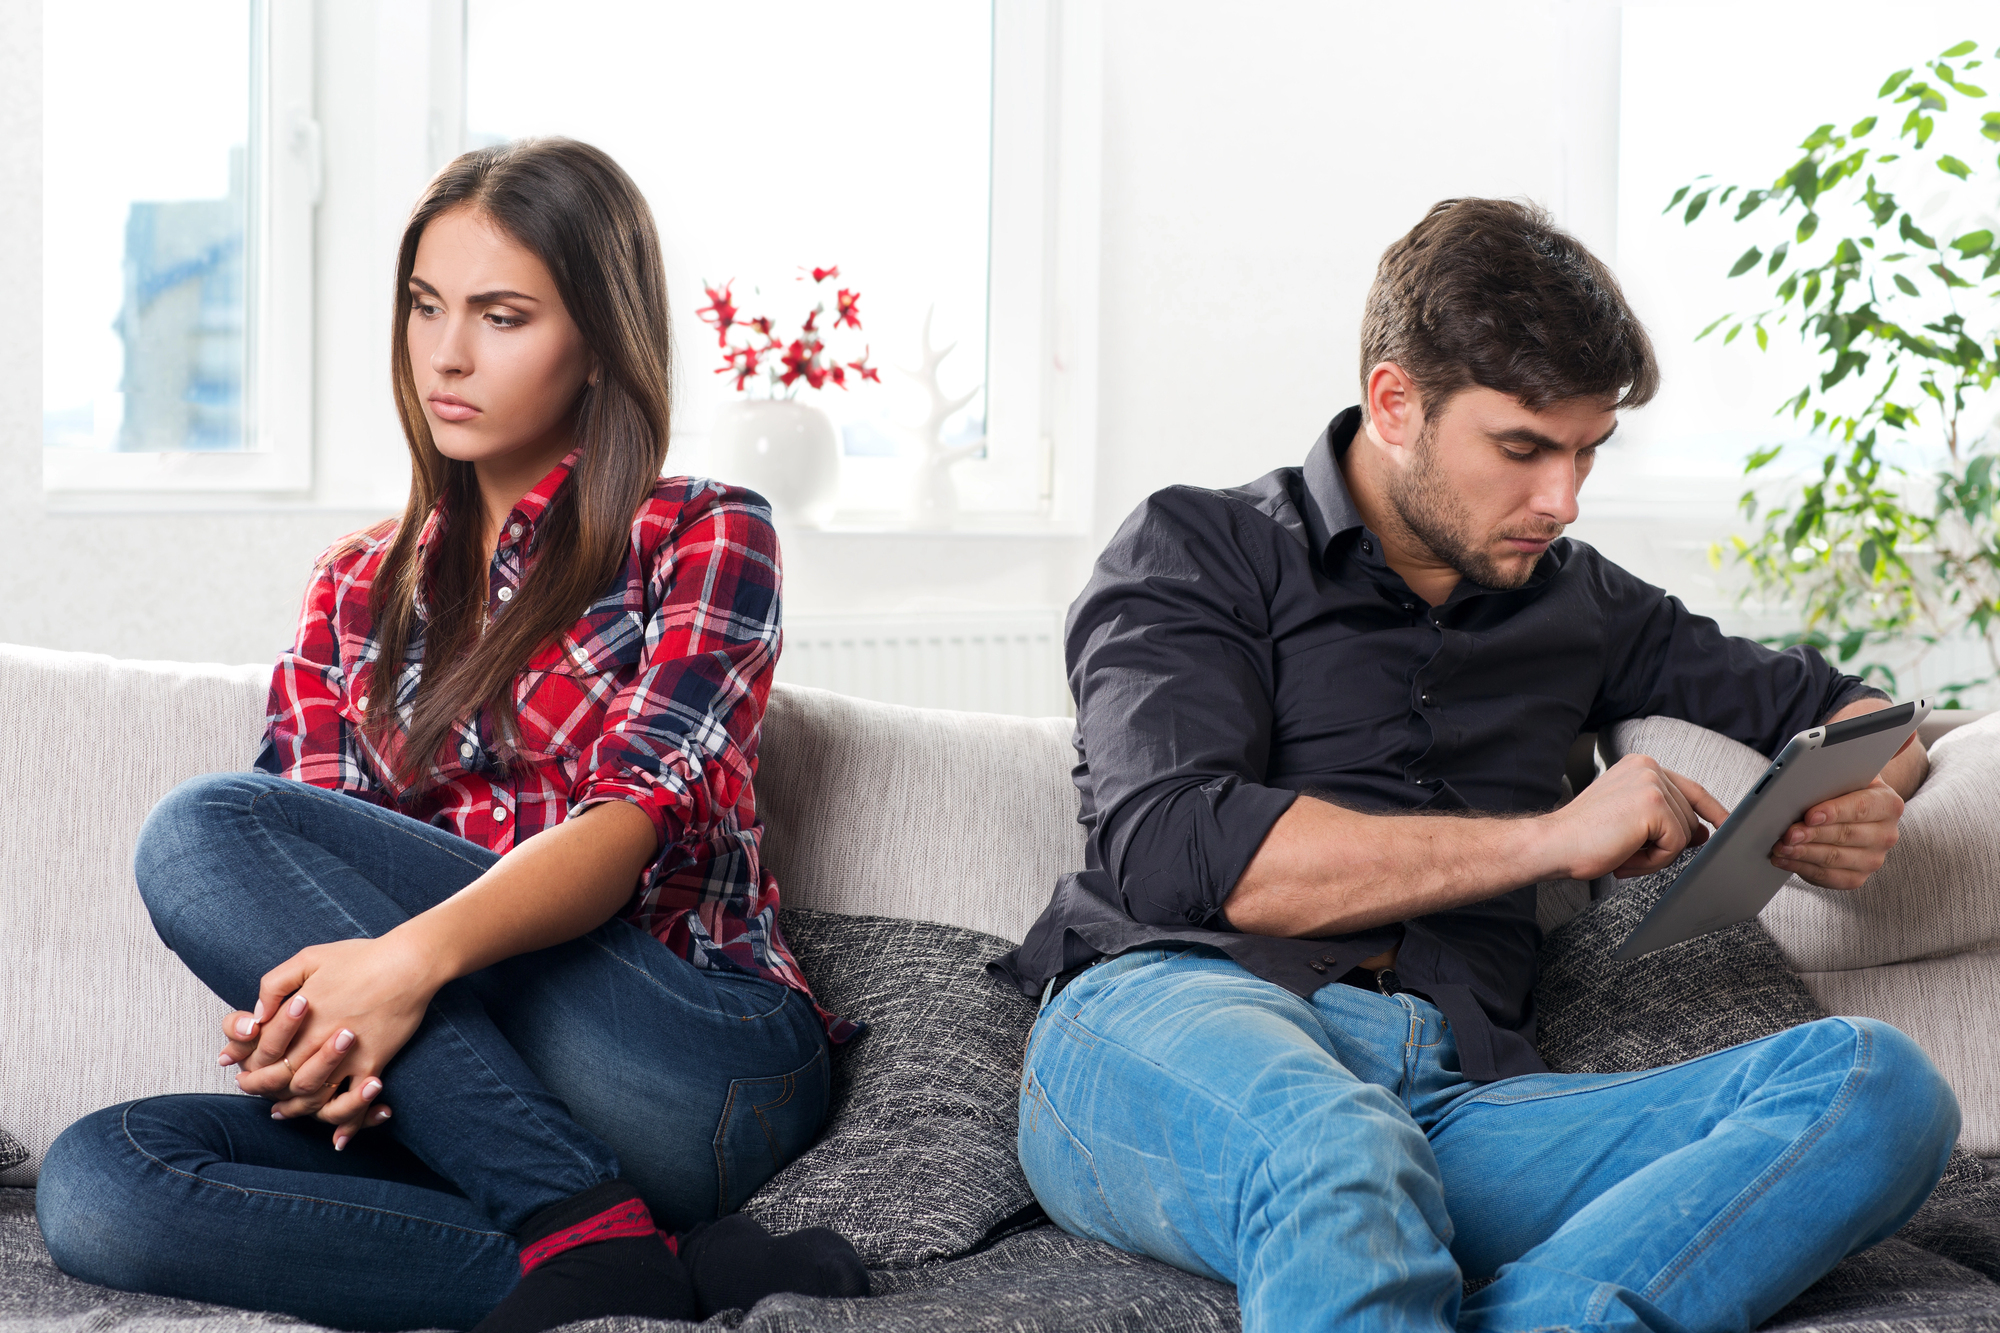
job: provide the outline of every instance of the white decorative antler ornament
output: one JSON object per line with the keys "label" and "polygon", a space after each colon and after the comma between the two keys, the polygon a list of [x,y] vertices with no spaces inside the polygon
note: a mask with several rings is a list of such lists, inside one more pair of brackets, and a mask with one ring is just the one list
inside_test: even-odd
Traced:
{"label": "white decorative antler ornament", "polygon": [[977,397],[977,387],[955,398],[947,397],[939,384],[938,367],[955,348],[955,343],[936,349],[931,341],[933,306],[927,313],[922,328],[923,355],[921,369],[897,369],[926,388],[931,409],[921,426],[905,427],[918,444],[921,454],[906,508],[906,517],[913,527],[928,529],[949,528],[958,510],[958,497],[950,469],[957,463],[978,453],[986,444],[985,436],[964,445],[947,446],[940,437],[943,424]]}

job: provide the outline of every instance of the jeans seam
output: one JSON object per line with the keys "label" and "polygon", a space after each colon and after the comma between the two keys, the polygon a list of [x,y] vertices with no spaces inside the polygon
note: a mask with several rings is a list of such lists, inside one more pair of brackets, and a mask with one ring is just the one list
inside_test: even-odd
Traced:
{"label": "jeans seam", "polygon": [[1639,1294],[1647,1300],[1656,1302],[1665,1289],[1707,1251],[1730,1225],[1795,1167],[1806,1152],[1842,1118],[1854,1098],[1858,1079],[1872,1064],[1873,1039],[1865,1028],[1849,1025],[1856,1035],[1859,1051],[1834,1100],[1820,1116],[1788,1146],[1782,1154],[1728,1204],[1721,1214],[1711,1220]]}
{"label": "jeans seam", "polygon": [[211,1180],[167,1163],[151,1153],[138,1143],[127,1123],[131,1110],[157,1098],[144,1098],[125,1107],[120,1116],[120,1130],[132,1150],[161,1170],[209,1188],[215,1188],[244,1195],[309,1203],[415,1222],[469,1236],[489,1236],[511,1239],[508,1233],[499,1231],[479,1232],[455,1224],[367,1205],[271,1190],[255,1189],[231,1183]]}

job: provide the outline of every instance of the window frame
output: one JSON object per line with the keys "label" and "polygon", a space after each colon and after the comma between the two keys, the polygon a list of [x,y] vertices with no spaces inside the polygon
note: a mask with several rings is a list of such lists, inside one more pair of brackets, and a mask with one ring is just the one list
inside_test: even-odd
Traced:
{"label": "window frame", "polygon": [[312,485],[315,256],[314,215],[322,191],[323,151],[314,95],[313,6],[252,0],[252,53],[246,253],[246,327],[243,417],[247,439],[240,450],[149,452],[117,452],[43,446],[43,495],[57,507],[99,507],[160,497],[172,508],[194,495],[254,492],[282,495],[308,492]]}
{"label": "window frame", "polygon": [[955,526],[968,531],[1029,531],[1059,535],[1087,533],[1092,522],[1097,430],[1102,151],[1102,12],[1099,0],[1000,0],[994,7],[986,406],[988,452],[1030,457],[1041,477],[1034,511],[962,511]]}

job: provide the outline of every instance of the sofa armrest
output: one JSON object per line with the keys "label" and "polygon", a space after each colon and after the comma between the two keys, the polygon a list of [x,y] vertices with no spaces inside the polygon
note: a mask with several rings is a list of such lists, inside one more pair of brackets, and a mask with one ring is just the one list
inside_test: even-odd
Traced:
{"label": "sofa armrest", "polygon": [[[1950,730],[1931,747],[1931,773],[1908,803],[1901,824],[1901,838],[1884,865],[1859,891],[1822,890],[1793,877],[1760,916],[1795,972],[1830,972],[2000,948],[2000,820],[1995,819],[1994,793],[2000,790],[2000,715],[1989,715]],[[1628,753],[1643,753],[1705,785],[1723,804],[1734,807],[1768,762],[1746,746],[1677,719],[1655,717],[1620,723],[1601,742],[1609,763]]]}

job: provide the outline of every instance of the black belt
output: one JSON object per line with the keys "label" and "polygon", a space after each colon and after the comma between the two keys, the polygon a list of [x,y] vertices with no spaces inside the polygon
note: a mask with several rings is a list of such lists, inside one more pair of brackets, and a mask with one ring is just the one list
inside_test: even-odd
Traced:
{"label": "black belt", "polygon": [[[1405,987],[1392,967],[1375,971],[1358,965],[1334,980],[1338,983],[1389,996],[1401,993],[1422,994]],[[1073,981],[1091,967],[1105,959],[1097,958],[1055,974],[1047,999],[1052,1000]]]}

